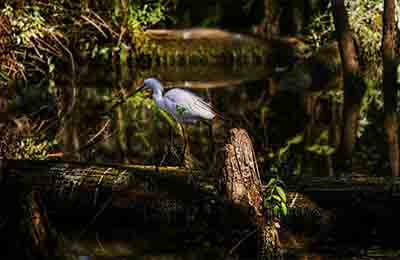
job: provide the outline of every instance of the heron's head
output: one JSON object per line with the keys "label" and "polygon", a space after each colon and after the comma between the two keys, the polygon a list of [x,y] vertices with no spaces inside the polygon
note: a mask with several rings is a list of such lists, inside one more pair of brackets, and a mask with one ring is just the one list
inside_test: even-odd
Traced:
{"label": "heron's head", "polygon": [[154,94],[158,95],[162,95],[163,90],[163,86],[162,85],[157,79],[153,78],[147,78],[149,79],[145,79],[143,83],[133,94],[134,95],[139,92],[143,90],[150,90],[153,92],[153,96]]}
{"label": "heron's head", "polygon": [[149,89],[153,91],[153,92],[159,90],[162,92],[163,91],[163,87],[161,83],[157,79],[153,78],[148,78],[144,80],[142,87],[144,89]]}

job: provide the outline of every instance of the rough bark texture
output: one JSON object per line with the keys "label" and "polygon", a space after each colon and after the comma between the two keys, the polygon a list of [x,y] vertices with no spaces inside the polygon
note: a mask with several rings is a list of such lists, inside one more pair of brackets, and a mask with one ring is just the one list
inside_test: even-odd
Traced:
{"label": "rough bark texture", "polygon": [[334,18],[336,30],[336,35],[339,45],[341,59],[343,71],[344,89],[343,125],[341,141],[338,151],[339,164],[345,161],[351,160],[353,150],[356,142],[360,107],[365,88],[365,84],[359,75],[359,66],[355,43],[352,34],[348,19],[348,17],[343,0],[334,0]]}
{"label": "rough bark texture", "polygon": [[228,199],[241,208],[246,209],[252,209],[254,212],[253,220],[257,227],[258,254],[257,255],[258,259],[279,259],[281,256],[276,220],[268,219],[263,215],[263,205],[261,181],[254,151],[252,143],[247,133],[244,129],[231,129],[229,133],[229,139],[225,147],[225,157],[224,176],[225,194]]}
{"label": "rough bark texture", "polygon": [[225,194],[230,201],[243,206],[251,205],[255,209],[258,216],[262,215],[261,183],[257,164],[251,141],[246,131],[242,129],[233,129],[230,131],[229,140],[225,148],[225,161],[224,174]]}
{"label": "rough bark texture", "polygon": [[396,41],[395,0],[384,0],[383,28],[382,49],[383,54],[384,76],[383,81],[384,103],[384,124],[388,150],[391,172],[392,176],[399,176],[399,146],[397,129],[398,131],[398,123],[396,110],[397,106],[397,84],[396,80],[397,74],[396,70],[397,66],[395,58],[396,52]]}

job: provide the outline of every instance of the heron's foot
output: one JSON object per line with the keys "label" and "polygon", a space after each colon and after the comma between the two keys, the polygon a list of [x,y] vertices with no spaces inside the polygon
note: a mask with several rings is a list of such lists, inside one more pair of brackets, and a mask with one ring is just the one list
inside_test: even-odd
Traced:
{"label": "heron's foot", "polygon": [[182,157],[180,154],[179,150],[174,145],[170,144],[166,144],[164,147],[162,157],[159,164],[161,166],[165,164],[175,163],[178,162],[178,164],[181,163],[181,159]]}

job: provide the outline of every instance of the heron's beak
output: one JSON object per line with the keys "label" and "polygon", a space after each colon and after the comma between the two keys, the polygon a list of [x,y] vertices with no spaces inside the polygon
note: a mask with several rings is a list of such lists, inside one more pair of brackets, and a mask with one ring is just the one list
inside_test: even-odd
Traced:
{"label": "heron's beak", "polygon": [[132,95],[132,96],[137,94],[139,92],[144,89],[145,85],[146,84],[143,84],[135,91],[134,92]]}

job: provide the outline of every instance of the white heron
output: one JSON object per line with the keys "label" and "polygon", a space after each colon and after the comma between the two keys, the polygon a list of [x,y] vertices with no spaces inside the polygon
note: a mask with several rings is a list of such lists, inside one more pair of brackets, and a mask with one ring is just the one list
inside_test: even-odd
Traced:
{"label": "white heron", "polygon": [[136,90],[134,94],[144,89],[152,89],[152,96],[155,103],[158,107],[172,115],[177,122],[185,124],[193,124],[200,120],[208,121],[217,117],[224,119],[211,105],[195,94],[187,90],[177,88],[173,88],[169,90],[163,95],[163,87],[160,81],[154,78],[149,78],[144,80],[143,84],[140,88]]}
{"label": "white heron", "polygon": [[[195,94],[187,90],[177,88],[173,88],[164,93],[164,89],[160,81],[154,78],[147,78],[143,83],[133,94],[134,95],[138,92],[145,89],[150,89],[152,92],[152,98],[157,106],[168,113],[180,124],[193,124],[199,121],[210,121],[216,118],[224,119],[224,117],[219,113],[215,111],[211,105]],[[186,139],[184,145],[184,152],[185,154],[186,143]],[[182,126],[183,138],[185,139],[184,132],[183,128]]]}

